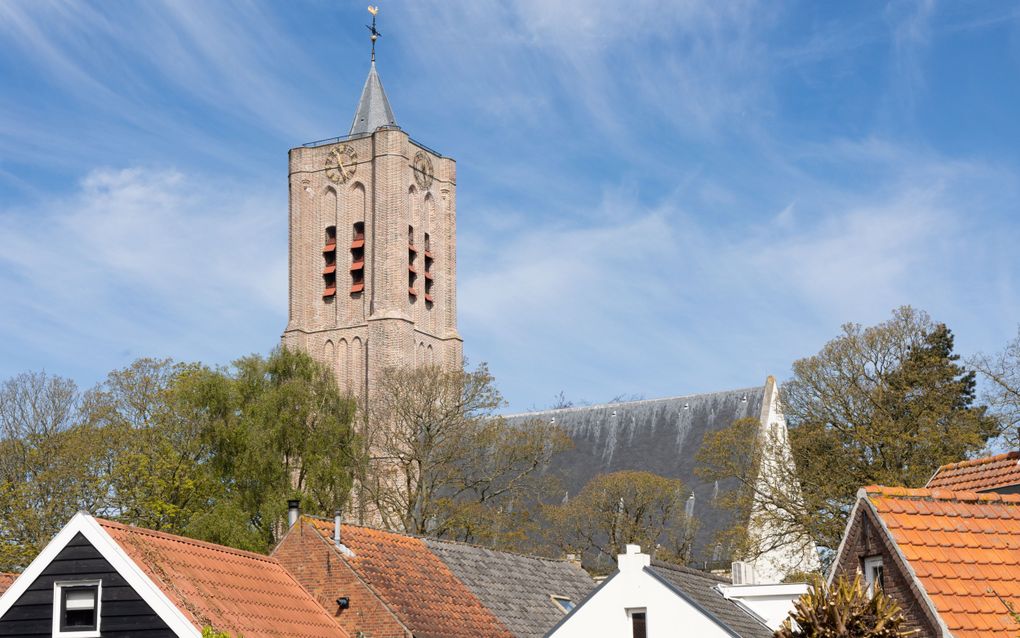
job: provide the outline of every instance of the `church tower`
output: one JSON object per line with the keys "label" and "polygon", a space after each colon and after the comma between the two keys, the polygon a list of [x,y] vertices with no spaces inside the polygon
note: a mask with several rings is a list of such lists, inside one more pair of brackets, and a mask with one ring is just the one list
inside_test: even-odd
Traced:
{"label": "church tower", "polygon": [[372,62],[347,136],[302,145],[289,151],[289,321],[283,336],[283,345],[303,349],[335,370],[340,387],[367,401],[374,382],[386,368],[432,364],[454,369],[462,364],[462,342],[456,327],[456,162],[414,140],[398,126],[376,69],[374,47],[377,36],[373,19]]}

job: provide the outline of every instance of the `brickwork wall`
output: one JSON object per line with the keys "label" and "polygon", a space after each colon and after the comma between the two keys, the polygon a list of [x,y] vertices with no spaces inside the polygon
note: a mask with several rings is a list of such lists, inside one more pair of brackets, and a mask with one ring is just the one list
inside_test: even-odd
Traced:
{"label": "brickwork wall", "polygon": [[[400,129],[380,129],[370,136],[318,147],[290,150],[290,231],[289,322],[282,339],[285,346],[301,348],[334,368],[341,387],[369,400],[373,381],[387,366],[411,366],[419,362],[419,347],[432,348],[431,362],[454,368],[462,364],[462,343],[456,325],[456,162],[428,153],[433,164],[434,180],[427,190],[419,188],[411,164],[415,154],[421,150]],[[417,299],[408,295],[408,225],[413,226],[419,251],[423,250],[425,232],[429,232],[433,266],[432,304],[429,308],[424,301],[424,255],[420,252],[415,260]],[[355,221],[365,222],[365,292],[350,294],[350,245]],[[333,225],[337,232],[337,295],[331,299],[323,299],[322,269],[326,227]],[[326,158],[332,149],[350,145],[357,155],[354,174],[346,183],[334,184],[325,175]]]}
{"label": "brickwork wall", "polygon": [[[330,613],[336,618],[352,638],[412,638],[410,634],[391,612],[342,560],[339,556],[307,522],[302,521],[291,529],[272,553],[318,601]],[[351,601],[348,609],[340,610],[336,600],[340,597],[348,597]]]}
{"label": "brickwork wall", "polygon": [[907,628],[919,630],[913,638],[942,638],[937,622],[930,614],[919,590],[909,577],[908,573],[896,555],[894,549],[871,510],[866,505],[857,509],[857,514],[848,531],[842,552],[833,568],[835,574],[845,574],[851,578],[862,569],[862,562],[866,557],[882,556],[884,587],[885,593],[898,602],[906,618]]}

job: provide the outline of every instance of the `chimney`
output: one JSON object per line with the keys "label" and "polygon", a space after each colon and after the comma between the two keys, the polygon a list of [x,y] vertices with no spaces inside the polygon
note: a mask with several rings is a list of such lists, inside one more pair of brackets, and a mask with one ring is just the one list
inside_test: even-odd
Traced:
{"label": "chimney", "polygon": [[293,527],[298,521],[300,513],[300,501],[296,499],[288,500],[288,527]]}
{"label": "chimney", "polygon": [[338,546],[342,545],[341,540],[342,511],[336,509],[334,517],[334,530],[333,539],[334,543]]}

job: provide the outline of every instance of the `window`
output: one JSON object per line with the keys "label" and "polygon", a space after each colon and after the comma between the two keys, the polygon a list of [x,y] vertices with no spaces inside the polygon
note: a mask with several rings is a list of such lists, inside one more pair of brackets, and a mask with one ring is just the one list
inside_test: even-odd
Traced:
{"label": "window", "polygon": [[328,226],[325,231],[325,244],[323,250],[323,254],[324,262],[322,274],[323,280],[323,298],[328,301],[332,301],[336,293],[336,226]]}
{"label": "window", "polygon": [[408,226],[408,287],[409,299],[413,302],[416,298],[418,293],[415,285],[417,277],[417,271],[415,267],[415,262],[417,255],[417,250],[414,241],[414,231],[413,226]]}
{"label": "window", "polygon": [[862,562],[863,566],[864,578],[868,593],[873,596],[876,592],[884,590],[884,573],[882,557],[880,556],[866,557]]}
{"label": "window", "polygon": [[350,269],[351,281],[350,292],[352,296],[356,296],[364,290],[365,256],[365,233],[364,222],[357,222],[353,224],[351,248],[350,247],[351,259],[351,265]]}
{"label": "window", "polygon": [[101,581],[83,581],[81,582],[59,582],[54,584],[53,636],[58,638],[67,637],[82,638],[99,637],[101,594]]}
{"label": "window", "polygon": [[554,595],[552,595],[551,598],[554,604],[564,613],[568,613],[574,609],[575,604],[569,597]]}
{"label": "window", "polygon": [[646,617],[647,613],[645,609],[635,609],[631,610],[626,610],[630,619],[632,628],[632,638],[647,638],[646,621]]}
{"label": "window", "polygon": [[429,233],[424,233],[424,298],[426,302],[426,308],[431,308],[433,304],[432,290],[434,281],[432,272],[434,260],[430,248],[430,237]]}

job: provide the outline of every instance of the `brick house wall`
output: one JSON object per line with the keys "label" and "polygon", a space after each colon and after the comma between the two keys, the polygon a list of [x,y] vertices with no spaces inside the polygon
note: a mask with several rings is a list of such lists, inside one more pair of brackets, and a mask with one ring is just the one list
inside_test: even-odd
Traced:
{"label": "brick house wall", "polygon": [[847,532],[842,550],[832,568],[833,576],[844,574],[851,578],[857,573],[862,573],[863,559],[876,556],[882,556],[884,588],[885,593],[898,602],[905,617],[907,629],[919,630],[913,638],[942,638],[937,621],[930,612],[916,583],[909,577],[909,573],[898,557],[891,543],[870,507],[862,500]]}
{"label": "brick house wall", "polygon": [[[327,541],[307,522],[301,521],[290,529],[275,550],[273,554],[340,624],[354,638],[411,638],[411,634],[397,618],[340,557],[338,550]],[[336,600],[340,597],[347,597],[350,601],[349,609],[340,610]]]}

